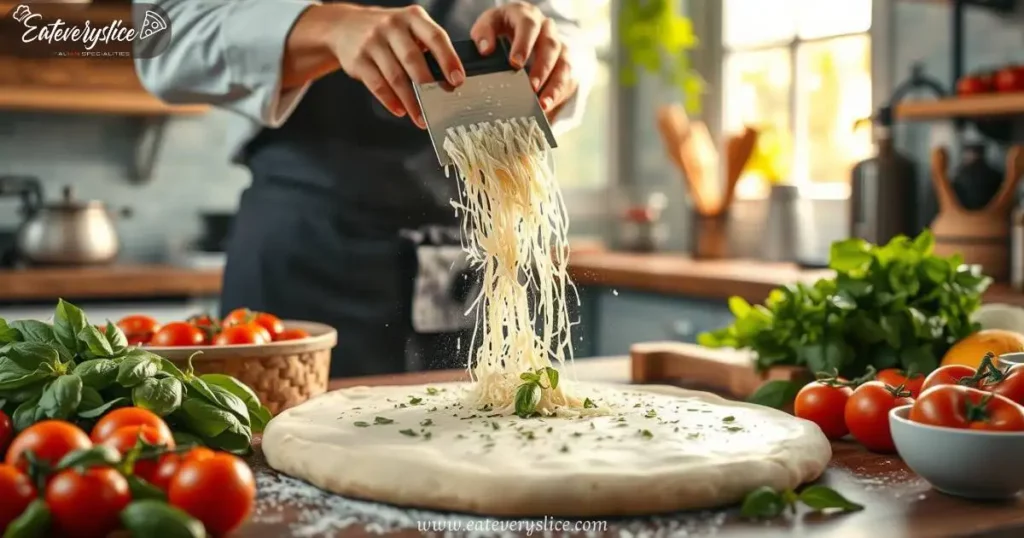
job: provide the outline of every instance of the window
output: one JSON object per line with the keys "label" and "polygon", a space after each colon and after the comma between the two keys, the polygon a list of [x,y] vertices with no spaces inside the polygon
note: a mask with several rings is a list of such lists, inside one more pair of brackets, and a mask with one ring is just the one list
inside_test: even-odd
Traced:
{"label": "window", "polygon": [[[856,121],[872,114],[871,47],[872,0],[723,0],[722,120],[724,133],[738,132],[747,124],[763,130],[760,151],[766,151],[780,180],[798,185],[812,196],[834,198],[849,196],[848,178],[853,164],[871,153],[870,128],[853,128]],[[763,196],[767,189],[764,173],[754,170],[746,172],[737,188],[737,196],[746,198]]]}
{"label": "window", "polygon": [[604,188],[609,182],[608,150],[611,95],[610,79],[611,45],[611,0],[569,0],[574,15],[597,50],[599,63],[594,86],[590,94],[581,124],[575,129],[558,137],[558,147],[554,154],[557,178],[566,192],[570,212],[582,211],[593,205],[583,202],[573,203],[573,191],[593,191]]}

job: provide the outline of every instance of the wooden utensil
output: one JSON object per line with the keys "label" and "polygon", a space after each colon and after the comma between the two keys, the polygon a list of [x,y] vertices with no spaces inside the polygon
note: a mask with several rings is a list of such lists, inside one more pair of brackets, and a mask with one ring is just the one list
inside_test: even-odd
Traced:
{"label": "wooden utensil", "polygon": [[788,366],[773,367],[763,374],[754,370],[754,357],[750,352],[724,349],[713,349],[681,342],[652,342],[634,344],[630,349],[632,381],[636,383],[683,383],[707,390],[726,393],[736,398],[745,399],[752,395],[764,382],[772,380],[810,380],[810,376],[806,369]]}
{"label": "wooden utensil", "polygon": [[691,131],[691,125],[684,109],[677,105],[666,105],[658,108],[658,124],[669,158],[683,171],[686,188],[696,209],[701,212],[706,205],[703,190],[699,187],[704,183],[704,172],[700,163],[700,158],[692,142]]}
{"label": "wooden utensil", "polygon": [[981,265],[984,273],[998,282],[1006,282],[1009,277],[1009,253],[1008,244],[1010,232],[1009,216],[1014,204],[1014,194],[1024,172],[1024,146],[1014,146],[1008,152],[1005,178],[998,192],[986,206],[979,210],[968,210],[963,207],[954,191],[948,175],[948,154],[946,148],[936,148],[932,154],[932,182],[935,188],[939,206],[939,212],[931,227],[936,239],[935,252],[940,255],[949,256],[957,253],[962,254],[966,263]]}
{"label": "wooden utensil", "polygon": [[753,154],[758,138],[758,131],[752,127],[746,126],[742,135],[730,137],[727,143],[727,161],[726,176],[727,182],[723,204],[723,208],[728,208],[733,201],[736,187],[746,165]]}

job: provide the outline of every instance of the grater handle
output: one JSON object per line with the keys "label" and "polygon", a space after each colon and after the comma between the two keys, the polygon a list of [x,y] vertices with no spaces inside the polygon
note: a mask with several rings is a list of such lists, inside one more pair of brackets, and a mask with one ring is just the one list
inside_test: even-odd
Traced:
{"label": "grater handle", "polygon": [[[480,54],[475,43],[471,40],[453,41],[453,47],[463,66],[467,77],[489,74],[504,71],[516,71],[509,62],[509,45],[507,39],[499,38],[497,49],[488,56],[484,56]],[[425,55],[428,68],[436,81],[442,82],[447,80],[434,56],[428,51]]]}

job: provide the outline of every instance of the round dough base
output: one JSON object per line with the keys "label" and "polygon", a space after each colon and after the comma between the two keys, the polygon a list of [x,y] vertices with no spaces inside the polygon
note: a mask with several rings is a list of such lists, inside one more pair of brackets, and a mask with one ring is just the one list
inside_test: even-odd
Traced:
{"label": "round dough base", "polygon": [[814,424],[766,407],[726,400],[712,394],[665,386],[602,385],[578,383],[572,392],[613,408],[609,415],[579,418],[519,418],[515,416],[496,416],[483,409],[464,408],[463,392],[469,384],[357,387],[324,394],[278,415],[270,422],[263,436],[263,449],[270,467],[340,495],[405,506],[497,516],[629,516],[708,508],[735,503],[756,487],[794,488],[821,475],[831,457],[831,445]]}

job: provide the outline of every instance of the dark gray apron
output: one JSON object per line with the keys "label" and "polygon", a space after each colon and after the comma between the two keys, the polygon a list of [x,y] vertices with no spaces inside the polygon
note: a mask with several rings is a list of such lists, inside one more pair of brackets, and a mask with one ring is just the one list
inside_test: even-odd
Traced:
{"label": "dark gray apron", "polygon": [[[455,178],[446,178],[438,165],[427,133],[414,126],[408,118],[393,118],[361,83],[338,71],[314,83],[287,122],[279,129],[263,129],[246,148],[245,161],[253,176],[252,185],[243,193],[229,244],[221,305],[222,313],[241,306],[271,312],[283,318],[319,321],[338,330],[338,344],[332,356],[331,376],[352,376],[400,372],[412,368],[443,368],[465,364],[471,319],[452,315],[469,303],[471,273],[461,271],[456,217],[449,201],[457,196]],[[440,0],[433,5],[435,20],[444,25],[453,2]],[[412,2],[358,2],[377,6],[400,7]]]}

